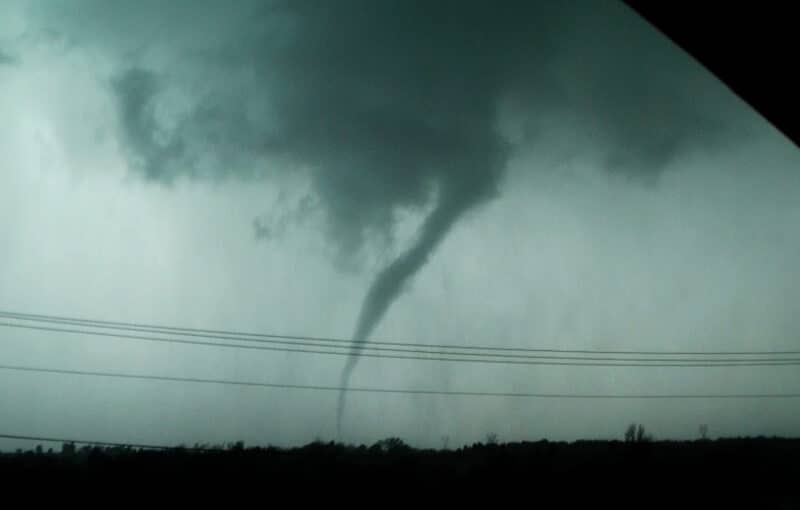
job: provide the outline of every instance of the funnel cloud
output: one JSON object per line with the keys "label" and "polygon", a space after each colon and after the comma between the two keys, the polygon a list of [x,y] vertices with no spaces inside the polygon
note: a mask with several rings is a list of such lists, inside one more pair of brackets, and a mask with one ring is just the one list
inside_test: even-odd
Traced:
{"label": "funnel cloud", "polygon": [[[457,220],[466,212],[490,197],[494,189],[494,171],[499,170],[506,161],[501,160],[495,162],[489,161],[485,162],[486,170],[480,173],[486,181],[452,183],[443,187],[434,210],[429,215],[422,225],[411,247],[394,260],[376,276],[364,299],[353,338],[354,343],[342,373],[341,384],[343,388],[347,388],[353,371],[365,343],[378,323],[401,291],[405,283],[424,265],[431,254]],[[344,410],[346,391],[341,390],[337,408],[337,430],[341,431],[341,423]],[[473,164],[481,164],[479,159]]]}

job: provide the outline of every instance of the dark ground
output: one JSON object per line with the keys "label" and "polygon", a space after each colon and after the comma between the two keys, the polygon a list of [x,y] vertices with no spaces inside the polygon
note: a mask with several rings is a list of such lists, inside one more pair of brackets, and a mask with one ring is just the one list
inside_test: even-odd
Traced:
{"label": "dark ground", "polygon": [[385,440],[369,447],[317,442],[296,449],[248,448],[240,444],[217,451],[170,450],[160,451],[94,447],[66,448],[53,453],[31,451],[0,454],[0,479],[8,484],[34,482],[43,487],[55,482],[78,493],[99,487],[132,493],[158,488],[190,494],[244,494],[252,491],[275,498],[282,493],[295,497],[348,499],[348,495],[381,494],[381,503],[433,491],[450,501],[491,497],[494,503],[518,495],[525,506],[580,505],[647,508],[800,508],[800,439],[746,438],[676,442],[670,441],[580,441],[572,443],[543,441],[501,444],[477,444],[451,451],[413,450],[398,439]]}

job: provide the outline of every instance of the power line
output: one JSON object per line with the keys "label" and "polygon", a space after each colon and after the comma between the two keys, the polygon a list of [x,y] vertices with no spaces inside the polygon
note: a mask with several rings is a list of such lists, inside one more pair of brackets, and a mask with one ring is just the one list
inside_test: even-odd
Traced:
{"label": "power line", "polygon": [[[400,352],[432,354],[429,356],[381,354],[362,352],[358,356],[370,358],[431,361],[544,366],[568,366],[627,367],[679,367],[688,368],[776,366],[793,366],[800,365],[800,358],[764,358],[756,359],[750,358],[706,359],[662,359],[590,357],[538,356],[519,356],[527,359],[506,359],[512,355],[484,355],[493,358],[464,358],[462,353],[419,351],[408,350]],[[226,348],[292,353],[344,356],[351,355],[346,351],[300,349],[259,345],[245,345],[172,338],[167,338],[96,331],[0,322],[0,327],[18,328],[43,331],[155,342]],[[369,347],[364,348],[369,351]]]}
{"label": "power line", "polygon": [[194,383],[300,390],[369,393],[478,397],[539,398],[582,399],[773,399],[800,398],[800,393],[721,394],[577,394],[555,393],[498,392],[456,391],[413,389],[401,389],[366,387],[351,387],[270,383],[251,381],[240,381],[217,379],[178,377],[126,373],[116,372],[76,370],[7,365],[0,365],[0,370],[55,374],[129,379],[173,382]]}
{"label": "power line", "polygon": [[[7,327],[38,330],[69,333],[78,333],[91,335],[133,339],[184,343],[222,347],[227,347],[262,350],[275,350],[285,352],[308,352],[319,353],[316,351],[301,351],[234,344],[179,340],[160,337],[144,337],[132,335],[122,335],[83,329],[78,330],[38,326],[14,323],[0,322],[0,327]],[[609,358],[585,358],[570,356],[528,355],[512,354],[495,354],[479,352],[467,352],[441,351],[422,349],[392,348],[374,347],[364,343],[361,348],[368,351],[439,355],[448,355],[478,357],[533,359],[568,359],[605,360]],[[330,349],[352,349],[356,344],[344,346],[314,343],[273,340],[250,340],[232,336],[184,333],[174,333],[184,336],[237,341],[245,341],[294,346],[319,347]],[[131,327],[120,327],[102,326],[106,329],[141,332],[156,334],[167,334],[156,331]],[[42,320],[37,322],[65,324],[74,324],[70,322]],[[96,328],[100,326],[81,325],[80,327],[87,327]],[[348,354],[347,352],[341,353],[334,351],[333,354]]]}
{"label": "power line", "polygon": [[[598,361],[647,361],[710,362],[785,361],[791,361],[800,362],[800,359],[780,358],[771,359],[761,358],[701,359],[673,358],[675,359],[611,358],[605,356],[597,358],[571,355],[567,356],[518,354],[494,354],[486,352],[463,352],[422,349],[396,348],[375,347],[366,343],[361,345],[362,349],[368,351],[454,356],[494,358],[525,359],[573,360]],[[276,340],[247,339],[234,336],[216,335],[200,333],[173,333],[183,336],[203,338],[295,346],[318,347],[333,349],[351,349],[355,344],[348,346],[342,346],[317,343]],[[4,322],[0,322],[0,326],[28,329],[72,333],[84,333],[90,335],[153,340],[161,337],[145,337],[126,335],[105,334],[85,329],[73,330]],[[154,334],[168,334],[158,331],[145,328],[103,325],[99,326],[84,324],[58,319],[15,319],[35,322],[74,325],[84,328],[85,327],[149,333]],[[278,350],[285,351],[285,349],[269,349],[231,344],[221,344],[206,342],[191,342],[167,339],[161,341],[185,343],[223,347],[238,347],[246,349]]]}
{"label": "power line", "polygon": [[159,445],[128,443],[123,443],[103,441],[91,441],[61,438],[39,436],[4,434],[0,433],[0,438],[5,439],[23,440],[64,443],[83,444],[99,446],[131,448],[159,450],[165,450],[180,449],[190,451],[220,451],[217,449],[209,448],[187,447],[176,447]]}
{"label": "power line", "polygon": [[[144,329],[150,332],[164,332],[186,334],[192,333],[212,335],[217,338],[221,336],[232,336],[241,341],[259,341],[259,339],[276,339],[346,344],[350,346],[359,343],[353,340],[324,337],[245,332],[226,330],[202,329],[127,322],[109,321],[61,316],[13,312],[0,310],[0,317],[34,321],[66,323],[112,329],[133,328],[137,331]],[[636,350],[555,349],[510,347],[474,346],[447,344],[425,344],[374,340],[370,344],[402,347],[510,352],[569,353],[578,354],[660,355],[694,355],[703,356],[726,355],[800,355],[800,351],[672,351]]]}

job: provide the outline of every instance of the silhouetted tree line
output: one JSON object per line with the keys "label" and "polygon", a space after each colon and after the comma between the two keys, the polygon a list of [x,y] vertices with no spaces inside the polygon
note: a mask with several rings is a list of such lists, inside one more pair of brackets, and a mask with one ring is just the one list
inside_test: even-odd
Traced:
{"label": "silhouetted tree line", "polygon": [[775,508],[774,504],[785,504],[800,476],[800,440],[772,438],[701,439],[689,441],[664,441],[655,439],[640,425],[629,426],[618,440],[542,441],[502,443],[491,433],[482,442],[446,450],[413,448],[398,437],[385,438],[371,445],[353,445],[318,440],[297,448],[248,447],[242,441],[213,445],[199,444],[161,451],[130,447],[63,444],[58,452],[38,446],[31,450],[0,454],[0,478],[12,486],[15,479],[54,479],[74,484],[89,481],[135,488],[169,484],[170,488],[186,487],[188,491],[217,490],[221,487],[256,487],[268,493],[294,487],[301,493],[337,494],[344,490],[379,489],[389,494],[460,487],[458,495],[468,496],[476,491],[510,491],[523,488],[536,492],[536,502],[547,503],[551,491],[561,505],[579,501],[595,503],[607,496],[617,498],[643,492],[644,508],[668,501],[680,508],[701,506],[718,507],[727,502],[736,507],[746,503],[755,508]]}

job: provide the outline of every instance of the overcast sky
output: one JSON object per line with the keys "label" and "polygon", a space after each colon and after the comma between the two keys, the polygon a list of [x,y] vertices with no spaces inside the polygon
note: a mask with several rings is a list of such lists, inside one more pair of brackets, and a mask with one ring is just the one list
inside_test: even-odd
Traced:
{"label": "overcast sky", "polygon": [[[798,350],[800,346],[800,230],[800,155],[794,146],[700,66],[618,2],[359,1],[0,1],[0,310],[209,328],[344,338],[388,339],[415,343],[604,350]],[[337,393],[77,377],[0,371],[0,432],[165,444],[243,440],[252,444],[289,445],[336,437]],[[712,435],[795,435],[800,428],[798,400],[564,400],[349,394],[341,439],[368,443],[393,435],[420,446],[456,446],[496,433],[501,440],[619,438],[630,421],[642,422],[657,437],[694,438],[704,422]],[[774,393],[800,391],[797,367],[682,368],[519,366],[353,358],[352,386],[478,391],[564,393]],[[345,357],[168,345],[2,328],[0,350],[3,364],[335,386],[341,383]]]}

